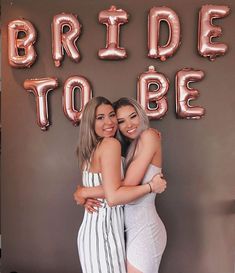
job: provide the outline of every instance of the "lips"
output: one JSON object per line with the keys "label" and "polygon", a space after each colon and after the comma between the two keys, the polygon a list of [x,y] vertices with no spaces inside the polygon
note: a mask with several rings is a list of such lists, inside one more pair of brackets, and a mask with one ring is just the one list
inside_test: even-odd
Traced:
{"label": "lips", "polygon": [[138,128],[133,128],[128,130],[127,131],[128,134],[133,134],[136,130]]}
{"label": "lips", "polygon": [[111,127],[103,129],[103,131],[108,132],[112,132],[114,129],[114,127]]}

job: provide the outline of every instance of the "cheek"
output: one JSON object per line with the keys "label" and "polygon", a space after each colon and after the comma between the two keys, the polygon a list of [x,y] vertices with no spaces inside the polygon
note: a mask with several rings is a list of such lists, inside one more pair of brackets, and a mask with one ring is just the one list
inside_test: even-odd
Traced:
{"label": "cheek", "polygon": [[139,126],[140,124],[140,120],[141,119],[137,118],[132,122],[136,125]]}
{"label": "cheek", "polygon": [[115,116],[112,120],[112,121],[114,124],[114,125],[118,126],[117,118]]}
{"label": "cheek", "polygon": [[95,124],[95,132],[98,136],[101,129],[101,125],[99,121],[96,121]]}
{"label": "cheek", "polygon": [[120,124],[121,125],[118,125],[119,130],[124,136],[125,134],[125,125],[124,124]]}

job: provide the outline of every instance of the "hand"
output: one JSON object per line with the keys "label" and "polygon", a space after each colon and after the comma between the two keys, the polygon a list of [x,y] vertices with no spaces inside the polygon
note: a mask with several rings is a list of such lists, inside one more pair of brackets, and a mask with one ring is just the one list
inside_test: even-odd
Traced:
{"label": "hand", "polygon": [[165,179],[163,179],[163,175],[162,174],[158,174],[154,176],[151,181],[150,184],[152,188],[152,191],[155,193],[161,193],[165,191],[167,183]]}
{"label": "hand", "polygon": [[77,190],[75,191],[73,195],[74,199],[78,206],[79,205],[85,205],[86,201],[86,199],[82,196],[82,192],[83,188],[82,186],[77,186]]}
{"label": "hand", "polygon": [[84,206],[87,211],[87,212],[91,213],[96,212],[98,211],[98,207],[101,207],[101,202],[99,200],[91,198],[88,198],[85,203]]}

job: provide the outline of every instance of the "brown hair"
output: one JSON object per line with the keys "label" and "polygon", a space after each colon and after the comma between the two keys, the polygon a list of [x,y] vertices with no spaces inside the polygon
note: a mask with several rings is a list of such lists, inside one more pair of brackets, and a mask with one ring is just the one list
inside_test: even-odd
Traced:
{"label": "brown hair", "polygon": [[96,134],[95,129],[95,123],[96,111],[97,107],[103,104],[112,106],[112,104],[109,100],[104,97],[98,96],[100,97],[95,97],[90,100],[86,105],[82,115],[79,131],[79,138],[77,150],[77,153],[79,161],[79,165],[81,169],[89,167],[92,155],[98,144],[101,140],[103,138],[101,138]]}

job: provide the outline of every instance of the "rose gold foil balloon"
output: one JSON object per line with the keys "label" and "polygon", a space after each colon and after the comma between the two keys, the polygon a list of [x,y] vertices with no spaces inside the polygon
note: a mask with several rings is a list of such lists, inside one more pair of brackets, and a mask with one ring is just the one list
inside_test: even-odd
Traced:
{"label": "rose gold foil balloon", "polygon": [[58,86],[58,82],[56,78],[41,78],[39,79],[28,79],[24,81],[24,88],[28,91],[34,93],[36,101],[37,121],[38,124],[42,130],[46,130],[47,126],[49,126],[48,115],[48,110],[47,95],[49,91],[54,89]]}
{"label": "rose gold foil balloon", "polygon": [[[169,82],[168,80],[163,74],[156,72],[154,66],[149,66],[149,67],[148,71],[140,75],[137,85],[137,99],[138,101],[142,106],[146,113],[150,118],[151,119],[158,119],[162,118],[165,114],[167,112],[168,108],[167,100],[165,96],[166,95],[169,88]],[[150,85],[156,85],[159,87],[153,91],[150,91]],[[151,101],[157,105],[155,108],[151,108],[150,105]]]}
{"label": "rose gold foil balloon", "polygon": [[196,70],[189,68],[185,68],[177,72],[175,79],[176,102],[176,111],[177,115],[179,118],[188,119],[200,119],[205,113],[205,109],[201,107],[196,106],[192,106],[190,105],[190,101],[196,99],[199,95],[199,91],[190,87],[189,85],[191,82],[195,82],[201,80],[204,76],[204,72],[200,70]]}
{"label": "rose gold foil balloon", "polygon": [[115,6],[111,6],[110,9],[101,11],[99,14],[99,22],[106,25],[107,29],[106,46],[104,49],[100,49],[98,53],[98,56],[102,59],[123,59],[127,57],[126,49],[119,47],[119,37],[120,25],[121,25],[128,22],[128,15],[125,11],[121,9],[117,9]]}
{"label": "rose gold foil balloon", "polygon": [[[59,67],[61,64],[62,58],[63,60],[64,50],[65,50],[68,55],[73,61],[78,62],[80,59],[80,55],[76,45],[76,41],[79,37],[81,32],[81,27],[82,27],[79,23],[76,16],[72,14],[67,14],[63,13],[55,16],[54,15],[52,26],[52,53],[54,62],[56,67]],[[66,32],[64,32],[64,28],[66,26],[70,29]]]}
{"label": "rose gold foil balloon", "polygon": [[[149,13],[148,20],[148,56],[152,58],[160,58],[161,61],[165,61],[166,59],[174,54],[179,46],[180,42],[180,23],[178,15],[171,9],[167,7],[152,7]],[[169,37],[167,43],[163,46],[159,46],[160,32],[160,25],[161,21],[165,21],[168,25],[169,29]]]}
{"label": "rose gold foil balloon", "polygon": [[198,32],[198,50],[200,55],[204,57],[208,57],[212,62],[218,56],[224,55],[229,47],[226,44],[217,42],[212,42],[212,39],[218,37],[222,35],[222,31],[221,27],[213,25],[213,19],[223,18],[224,17],[229,14],[230,10],[228,6],[205,5],[203,5],[199,13]]}
{"label": "rose gold foil balloon", "polygon": [[[84,77],[78,76],[73,76],[69,78],[68,78],[64,85],[63,102],[63,109],[66,116],[71,120],[74,125],[78,125],[81,119],[82,115],[82,113],[86,104],[92,97],[92,91],[89,82]],[[74,93],[76,88],[79,88],[80,92],[80,107],[79,111],[75,110],[74,103]]]}
{"label": "rose gold foil balloon", "polygon": [[[12,21],[8,24],[8,57],[9,63],[12,67],[19,68],[23,68],[30,67],[35,61],[37,56],[33,45],[35,43],[36,39],[36,31],[34,27],[29,21],[23,19],[20,19]],[[21,38],[18,37],[20,32],[24,32],[25,36]],[[20,49],[22,50],[24,54],[23,55],[19,55],[18,49],[19,51]]]}

